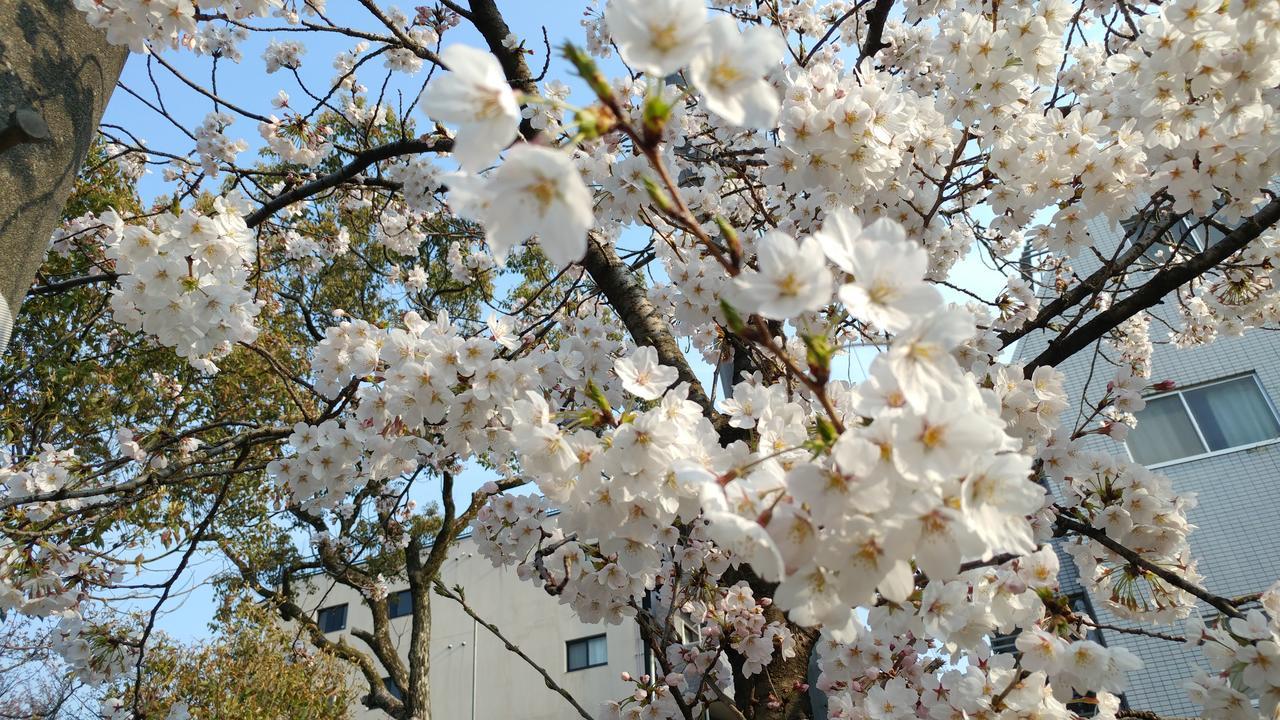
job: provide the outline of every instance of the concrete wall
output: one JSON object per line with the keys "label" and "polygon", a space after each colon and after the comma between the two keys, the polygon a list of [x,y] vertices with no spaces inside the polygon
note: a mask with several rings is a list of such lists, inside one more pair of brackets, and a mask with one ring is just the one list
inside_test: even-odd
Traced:
{"label": "concrete wall", "polygon": [[[638,676],[643,672],[643,650],[636,622],[629,620],[617,626],[592,625],[579,622],[568,609],[531,582],[520,580],[511,568],[497,568],[475,553],[475,545],[465,538],[453,549],[442,574],[446,586],[462,585],[468,604],[541,665],[591,714],[597,715],[603,702],[624,698],[631,691],[619,676],[624,670]],[[546,688],[541,676],[482,627],[477,627],[453,600],[432,596],[431,684],[433,717],[455,720],[507,720],[514,717],[531,720],[557,720],[579,717],[562,697]],[[328,634],[332,640],[344,635],[350,645],[367,651],[362,642],[349,634],[351,627],[372,629],[371,612],[355,592],[323,576],[314,576],[309,594],[299,602],[309,612],[346,602],[348,606],[347,630]],[[608,664],[572,672],[567,672],[566,641],[606,633]],[[395,640],[405,658],[409,643],[409,615],[391,620]],[[360,705],[352,709],[354,718],[385,717]],[[392,591],[408,588],[406,582],[393,583]],[[475,700],[474,715],[472,705],[473,683]],[[365,687],[362,679],[356,678],[359,687]]]}
{"label": "concrete wall", "polygon": [[[1156,470],[1172,478],[1177,493],[1195,493],[1201,503],[1187,514],[1197,528],[1190,536],[1190,545],[1207,588],[1219,595],[1234,596],[1261,591],[1280,578],[1280,458],[1280,444],[1270,444],[1167,465]],[[1152,380],[1174,380],[1181,387],[1255,371],[1273,404],[1280,396],[1280,334],[1255,330],[1237,338],[1221,338],[1206,346],[1181,350],[1162,343],[1164,332],[1153,322]],[[1164,641],[1107,631],[1103,633],[1106,644],[1128,647],[1144,661],[1144,669],[1134,674],[1126,699],[1131,707],[1170,716],[1197,716],[1201,708],[1191,703],[1181,685],[1203,662],[1199,649]],[[1081,352],[1058,366],[1066,374],[1066,389],[1072,405],[1063,417],[1064,424],[1075,424],[1081,397],[1097,400],[1115,371],[1102,355],[1116,356],[1105,342]],[[1045,347],[1050,335],[1041,331],[1027,337],[1016,352],[1020,360],[1032,358]],[[1126,456],[1123,444],[1092,435],[1085,444],[1089,450]],[[1089,227],[1101,248],[1115,247],[1121,237],[1097,220]],[[1101,622],[1132,626],[1106,613],[1099,597],[1092,600]],[[1176,313],[1167,301],[1152,311],[1177,326]],[[1096,262],[1082,258],[1074,265],[1081,276],[1093,271]],[[1180,636],[1184,628],[1175,626],[1160,629]],[[1207,620],[1216,613],[1205,605],[1200,612]]]}

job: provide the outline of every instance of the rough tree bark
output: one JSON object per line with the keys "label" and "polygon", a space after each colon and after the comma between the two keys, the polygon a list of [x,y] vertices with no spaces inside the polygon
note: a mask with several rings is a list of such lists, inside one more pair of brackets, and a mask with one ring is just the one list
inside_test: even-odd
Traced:
{"label": "rough tree bark", "polygon": [[[127,49],[108,44],[105,33],[92,29],[70,0],[8,0],[0,5],[0,113],[0,299],[9,313],[16,314],[46,254],[49,236],[58,223],[76,177],[95,136],[100,118],[127,58]],[[0,309],[0,350],[7,344],[10,329],[4,309]]]}

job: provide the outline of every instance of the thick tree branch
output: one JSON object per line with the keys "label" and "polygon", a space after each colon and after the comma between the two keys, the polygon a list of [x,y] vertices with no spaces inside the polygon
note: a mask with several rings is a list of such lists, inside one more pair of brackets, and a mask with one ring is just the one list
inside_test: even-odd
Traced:
{"label": "thick tree branch", "polygon": [[[1126,251],[1103,265],[1084,280],[1042,308],[1036,316],[1019,329],[1001,332],[999,338],[1003,347],[1008,347],[1011,343],[1033,331],[1048,326],[1053,320],[1081,302],[1090,294],[1101,292],[1105,288],[1107,281],[1131,266],[1154,244],[1182,220],[1183,215],[1175,215],[1146,236],[1133,240]],[[1134,232],[1140,232],[1146,224],[1141,224]]]}
{"label": "thick tree branch", "polygon": [[[505,46],[504,42],[511,32],[494,0],[469,0],[470,13],[467,17],[485,40],[491,51],[497,58],[509,83],[513,88],[530,93],[536,92],[536,88],[522,52]],[[522,134],[529,135],[522,126]]]}
{"label": "thick tree branch", "polygon": [[861,55],[859,61],[868,58],[873,57],[882,49],[890,47],[883,39],[883,31],[893,5],[893,0],[878,0],[868,13],[868,29],[862,45]]}
{"label": "thick tree branch", "polygon": [[28,297],[52,295],[81,286],[104,282],[114,282],[119,278],[119,274],[112,272],[81,276],[59,281],[33,286],[28,292]]}
{"label": "thick tree branch", "polygon": [[[145,472],[130,480],[110,485],[73,488],[65,487],[42,493],[0,498],[0,510],[29,504],[123,494],[151,485],[158,486],[187,481],[191,477],[182,473],[200,462],[215,462],[215,456],[225,451],[252,444],[289,437],[292,428],[264,428],[246,433],[205,449],[200,460],[172,465],[159,473]],[[131,462],[127,457],[111,461],[98,469],[97,475],[105,474]]]}
{"label": "thick tree branch", "polygon": [[1055,366],[1104,336],[1127,319],[1159,303],[1166,295],[1207,272],[1244,247],[1280,220],[1280,199],[1273,200],[1214,245],[1185,262],[1167,267],[1134,292],[1097,315],[1073,332],[1052,340],[1047,348],[1027,364],[1025,371],[1028,378],[1035,368],[1045,365]]}
{"label": "thick tree branch", "polygon": [[[715,422],[716,416],[713,405],[677,343],[671,329],[649,300],[643,287],[609,244],[589,234],[586,255],[581,263],[623,321],[635,343],[654,347],[662,364],[676,368],[681,381],[689,384],[689,399],[701,405],[705,415]],[[511,86],[526,92],[535,92],[536,88],[521,51],[504,46],[504,42],[510,31],[493,0],[470,0],[471,21],[486,41],[490,50],[498,59]],[[537,134],[526,122],[521,127],[521,134],[528,140]]]}
{"label": "thick tree branch", "polygon": [[420,138],[392,142],[360,153],[340,169],[287,191],[266,202],[257,210],[244,219],[249,228],[258,226],[281,209],[350,180],[375,163],[396,157],[431,152],[446,152],[452,149],[452,139],[442,136],[427,136]]}
{"label": "thick tree branch", "polygon": [[288,621],[295,622],[307,633],[311,643],[317,648],[331,653],[357,667],[371,690],[365,700],[366,706],[382,710],[392,717],[403,717],[404,705],[386,690],[379,671],[372,658],[340,640],[336,642],[329,639],[308,612],[299,606],[291,599],[257,581],[255,569],[247,561],[236,554],[228,544],[220,542],[223,553],[236,567],[238,572],[248,586],[262,599],[275,604],[282,618]]}
{"label": "thick tree branch", "polygon": [[705,414],[714,419],[712,404],[676,341],[671,329],[652,303],[644,289],[610,244],[592,235],[589,239],[587,253],[581,262],[620,318],[637,344],[651,346],[656,350],[662,364],[676,368],[680,381],[690,384],[689,398],[703,407]]}
{"label": "thick tree branch", "polygon": [[1215,595],[1195,584],[1188,581],[1179,574],[1150,562],[1136,552],[1111,538],[1104,531],[1060,514],[1056,522],[1059,534],[1075,533],[1092,539],[1122,558],[1132,566],[1155,575],[1165,582],[1186,592],[1202,600],[1229,617],[1238,617],[1242,615],[1229,599]]}

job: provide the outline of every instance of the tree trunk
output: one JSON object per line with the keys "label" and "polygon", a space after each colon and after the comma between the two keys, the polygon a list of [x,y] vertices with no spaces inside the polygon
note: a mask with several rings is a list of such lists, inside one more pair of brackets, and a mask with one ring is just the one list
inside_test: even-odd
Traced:
{"label": "tree trunk", "polygon": [[[809,681],[810,658],[819,638],[819,631],[791,623],[777,606],[772,604],[763,610],[766,622],[782,622],[792,634],[795,646],[795,655],[784,660],[778,652],[762,672],[746,678],[741,671],[746,659],[730,648],[725,651],[733,671],[734,703],[746,720],[807,720],[814,717],[808,685]],[[765,582],[746,567],[731,569],[722,579],[724,586],[730,586],[746,580],[756,598],[773,597],[778,584]]]}
{"label": "tree trunk", "polygon": [[418,720],[430,720],[431,713],[430,660],[431,625],[432,617],[430,580],[412,588],[413,608],[408,668],[409,672],[409,687],[404,694],[404,701],[406,705],[406,716]]}
{"label": "tree trunk", "polygon": [[126,48],[109,45],[105,33],[92,29],[70,0],[5,0],[0,7],[0,121],[0,351],[8,344],[12,316],[16,314],[47,252],[49,237],[59,222],[66,201],[96,133],[101,116],[129,53]]}

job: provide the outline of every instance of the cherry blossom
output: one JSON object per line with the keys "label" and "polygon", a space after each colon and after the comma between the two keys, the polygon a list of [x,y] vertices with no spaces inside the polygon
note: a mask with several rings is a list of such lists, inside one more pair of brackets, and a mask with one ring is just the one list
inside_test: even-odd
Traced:
{"label": "cherry blossom", "polygon": [[832,290],[832,274],[823,261],[822,251],[817,241],[811,237],[797,243],[793,238],[779,231],[770,231],[758,239],[759,270],[746,272],[736,280],[741,305],[746,309],[774,319],[788,319],[808,310],[814,310],[829,300]]}
{"label": "cherry blossom", "polygon": [[[227,472],[242,447],[303,553],[353,568],[369,557],[352,528],[368,526],[378,550],[400,558],[437,522],[470,531],[481,556],[545,591],[586,624],[641,619],[658,673],[623,677],[627,694],[603,708],[604,718],[698,718],[748,685],[759,704],[743,716],[806,714],[808,674],[773,682],[814,646],[829,717],[862,720],[1077,717],[1072,700],[1089,695],[1100,719],[1115,719],[1137,656],[1089,637],[1099,621],[1071,607],[1058,584],[1061,550],[1098,606],[1156,640],[1149,624],[1181,623],[1204,664],[1184,684],[1206,717],[1272,717],[1280,700],[1280,588],[1254,589],[1257,605],[1211,593],[1214,570],[1192,553],[1194,496],[1118,448],[1153,393],[1166,391],[1158,348],[1200,347],[1280,322],[1280,244],[1273,198],[1280,167],[1280,11],[1274,2],[1175,0],[1162,4],[1038,0],[1013,6],[932,0],[896,3],[621,0],[587,4],[561,54],[482,12],[424,5],[410,14],[371,0],[370,27],[340,27],[316,0],[76,0],[74,7],[112,43],[209,69],[182,82],[183,92],[258,47],[268,87],[209,83],[192,117],[153,103],[184,130],[178,147],[153,147],[108,123],[108,169],[165,184],[166,202],[132,215],[122,209],[70,219],[51,238],[51,263],[93,270],[84,283],[103,283],[116,336],[175,355],[232,388],[242,352],[287,390],[277,417],[187,424],[192,379],[156,371],[150,382],[181,412],[118,418],[95,434],[105,449],[33,442],[0,461],[0,521],[0,606],[49,620],[68,669],[88,683],[126,682],[140,650],[133,626],[94,619],[135,559],[82,541],[128,528],[119,503],[160,501],[156,488]],[[409,496],[430,481],[442,488],[468,470],[486,474],[469,505],[434,514]],[[1112,363],[1083,391],[1061,371],[1076,346]],[[331,293],[326,280],[347,264],[370,268],[369,281]],[[329,63],[300,32],[350,37]],[[990,292],[966,286],[967,265],[1003,272]],[[358,590],[382,602],[392,579],[376,573]],[[263,161],[235,133],[247,121],[258,129]],[[127,700],[104,691],[104,713],[128,718]],[[1016,633],[1017,655],[992,652],[994,637]],[[64,534],[32,539],[29,527],[67,525]],[[33,295],[57,290],[57,274],[42,276]],[[411,714],[370,688],[392,717]]]}
{"label": "cherry blossom", "polygon": [[637,69],[661,78],[689,64],[706,40],[706,6],[699,0],[609,0],[604,15],[611,36],[624,60]]}
{"label": "cherry blossom", "polygon": [[591,197],[570,157],[564,152],[522,144],[512,149],[502,164],[466,199],[460,211],[470,215],[484,225],[490,250],[500,263],[512,249],[531,236],[536,236],[539,246],[555,264],[562,267],[582,258],[586,250],[587,232],[594,224]]}
{"label": "cherry blossom", "polygon": [[775,124],[780,106],[780,98],[764,76],[781,62],[784,51],[784,43],[779,35],[767,28],[755,26],[741,32],[732,18],[720,14],[710,21],[706,49],[693,58],[689,68],[692,82],[705,96],[708,109],[732,125],[756,128],[770,128]]}
{"label": "cherry blossom", "polygon": [[441,59],[449,66],[449,72],[441,74],[429,84],[419,100],[421,109],[432,118],[458,124],[462,128],[454,139],[453,153],[464,170],[475,172],[489,164],[516,137],[520,121],[520,112],[515,95],[506,81],[499,63],[491,54],[465,45],[455,44],[441,52]]}
{"label": "cherry blossom", "polygon": [[667,388],[677,380],[678,373],[674,368],[666,367],[659,364],[656,351],[650,347],[640,347],[631,357],[618,359],[614,364],[614,372],[622,382],[623,389],[644,400],[654,400],[660,397]]}

